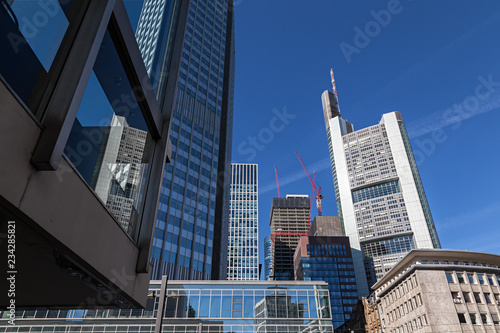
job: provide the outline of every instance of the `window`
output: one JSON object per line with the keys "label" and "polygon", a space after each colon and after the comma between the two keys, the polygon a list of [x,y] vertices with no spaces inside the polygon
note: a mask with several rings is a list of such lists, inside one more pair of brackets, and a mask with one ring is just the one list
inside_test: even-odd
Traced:
{"label": "window", "polygon": [[491,295],[489,293],[485,293],[484,296],[486,304],[491,304]]}
{"label": "window", "polygon": [[[139,223],[145,197],[141,194],[146,189],[147,183],[146,171],[150,166],[154,146],[143,111],[144,107],[136,100],[136,84],[128,79],[127,67],[122,62],[119,43],[113,36],[112,29],[108,28],[105,34],[90,76],[64,151],[66,156],[114,217],[129,235],[133,236]],[[97,99],[100,107],[95,107]]]}
{"label": "window", "polygon": [[477,324],[476,314],[474,313],[470,313],[469,316],[470,316],[471,324]]}
{"label": "window", "polygon": [[480,298],[480,293],[474,293],[474,296],[475,302],[479,304],[482,303],[481,296]]}
{"label": "window", "polygon": [[468,280],[470,284],[474,284],[476,283],[474,279],[474,275],[472,274],[467,274]]}
{"label": "window", "polygon": [[460,294],[457,292],[452,292],[452,296],[454,303],[462,303],[462,300]]}
{"label": "window", "polygon": [[490,285],[494,285],[493,279],[492,276],[488,275],[487,274],[487,278]]}
{"label": "window", "polygon": [[489,322],[488,323],[488,318],[487,314],[480,314],[481,320],[482,323],[484,324],[488,324]]}
{"label": "window", "polygon": [[463,292],[463,295],[466,303],[470,303],[472,302],[470,293],[468,292]]}
{"label": "window", "polygon": [[[23,101],[34,108],[37,104],[31,99],[47,88],[47,82],[51,75],[57,67],[56,54],[67,56],[68,50],[68,40],[63,43],[64,35],[72,36],[79,23],[76,16],[70,13],[69,6],[60,5],[58,1],[40,1],[27,4],[22,1],[2,1],[2,5],[0,10],[2,26],[2,38],[0,42],[0,73]],[[73,13],[78,9],[82,10],[83,5],[72,2]],[[20,30],[18,24],[22,23]]]}
{"label": "window", "polygon": [[465,282],[464,278],[463,273],[457,273],[457,277],[458,283],[465,283]]}
{"label": "window", "polygon": [[465,314],[463,313],[458,313],[458,317],[459,321],[461,324],[465,324],[467,323],[466,321]]}
{"label": "window", "polygon": [[446,273],[446,276],[448,283],[454,283],[454,281],[453,274],[451,273]]}
{"label": "window", "polygon": [[500,325],[500,320],[499,315],[495,313],[491,313],[492,319],[494,324],[496,325]]}
{"label": "window", "polygon": [[479,284],[484,285],[486,285],[486,283],[482,274],[478,274],[477,276],[479,283]]}

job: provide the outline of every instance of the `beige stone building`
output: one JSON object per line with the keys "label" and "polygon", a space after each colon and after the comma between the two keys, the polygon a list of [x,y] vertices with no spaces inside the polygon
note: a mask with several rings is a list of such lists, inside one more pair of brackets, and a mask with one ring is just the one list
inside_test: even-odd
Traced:
{"label": "beige stone building", "polygon": [[371,296],[367,298],[363,297],[362,300],[364,310],[365,322],[366,320],[365,328],[366,333],[382,333],[381,323],[378,311],[378,306],[375,297]]}
{"label": "beige stone building", "polygon": [[499,308],[500,302],[500,256],[496,255],[476,252],[449,250],[413,250],[372,287],[378,308],[382,328],[382,332],[395,333],[422,332],[500,332]]}

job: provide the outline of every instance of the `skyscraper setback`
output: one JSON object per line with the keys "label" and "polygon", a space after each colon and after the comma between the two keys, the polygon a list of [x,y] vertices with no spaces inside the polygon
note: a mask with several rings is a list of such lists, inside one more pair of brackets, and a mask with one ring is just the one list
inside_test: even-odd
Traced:
{"label": "skyscraper setback", "polygon": [[153,268],[152,279],[159,278],[167,273],[171,279],[225,279],[227,275],[227,235],[229,215],[229,193],[232,127],[234,72],[234,33],[232,0],[198,1],[168,0],[164,1],[146,0],[142,10],[136,34],[137,41],[160,104],[172,118],[170,137],[173,145],[172,162],[166,166],[164,176],[155,235],[153,241],[152,256]]}
{"label": "skyscraper setback", "polygon": [[233,163],[231,177],[231,194],[229,223],[228,272],[227,276],[228,280],[259,280],[258,235],[258,164],[239,164]]}
{"label": "skyscraper setback", "polygon": [[368,295],[369,288],[411,250],[417,248],[440,248],[440,244],[426,198],[402,117],[398,111],[384,114],[379,124],[355,131],[352,125],[340,116],[336,95],[326,90],[322,96],[323,107],[338,211],[345,234],[350,238],[359,293],[363,296]]}

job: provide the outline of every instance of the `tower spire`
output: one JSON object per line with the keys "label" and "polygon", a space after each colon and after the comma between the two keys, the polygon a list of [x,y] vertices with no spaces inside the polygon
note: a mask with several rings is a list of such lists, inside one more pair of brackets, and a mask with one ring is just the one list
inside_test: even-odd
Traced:
{"label": "tower spire", "polygon": [[331,75],[331,79],[333,90],[333,91],[335,98],[337,106],[337,108],[340,118],[341,116],[341,115],[339,103],[338,98],[335,81],[334,77],[333,68],[331,68],[330,75]]}

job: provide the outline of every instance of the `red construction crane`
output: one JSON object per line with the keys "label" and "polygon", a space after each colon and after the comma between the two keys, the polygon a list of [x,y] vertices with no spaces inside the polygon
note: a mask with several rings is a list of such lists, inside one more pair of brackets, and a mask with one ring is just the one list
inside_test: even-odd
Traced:
{"label": "red construction crane", "polygon": [[281,198],[280,193],[280,191],[278,177],[276,165],[274,165],[276,180],[278,194],[278,198]]}
{"label": "red construction crane", "polygon": [[297,152],[295,150],[295,153],[297,156],[310,181],[315,194],[316,201],[316,205],[318,210],[318,215],[322,217],[321,198],[322,200],[323,196],[321,193],[321,187],[316,187],[315,180],[312,179],[305,165]]}

